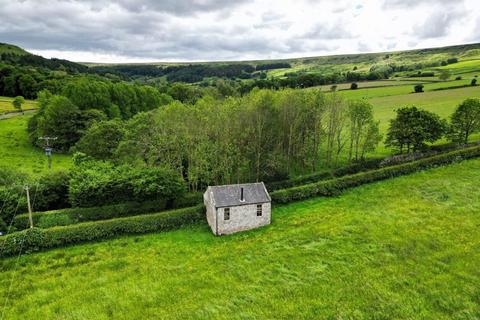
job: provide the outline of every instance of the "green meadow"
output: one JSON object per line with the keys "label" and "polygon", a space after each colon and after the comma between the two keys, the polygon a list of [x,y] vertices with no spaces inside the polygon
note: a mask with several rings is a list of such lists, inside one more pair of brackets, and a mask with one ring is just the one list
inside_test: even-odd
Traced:
{"label": "green meadow", "polygon": [[[28,120],[32,115],[20,115],[8,119],[0,120],[0,164],[3,166],[13,167],[23,172],[36,175],[46,172],[48,170],[47,159],[42,149],[32,146],[28,136],[27,128]],[[52,157],[52,169],[63,168],[68,168],[71,164],[71,159],[70,155],[54,153]]]}
{"label": "green meadow", "polygon": [[0,298],[2,319],[275,319],[480,319],[480,259],[478,227],[480,223],[480,160],[471,160],[353,189],[336,198],[319,198],[273,208],[271,226],[230,236],[214,237],[205,223],[177,231],[141,236],[122,237],[118,239],[0,260]]}
{"label": "green meadow", "polygon": [[[16,110],[13,106],[12,104],[13,98],[0,96],[0,115],[5,112],[15,111]],[[23,109],[36,109],[37,105],[35,101],[29,100],[25,100],[25,102],[22,106]]]}

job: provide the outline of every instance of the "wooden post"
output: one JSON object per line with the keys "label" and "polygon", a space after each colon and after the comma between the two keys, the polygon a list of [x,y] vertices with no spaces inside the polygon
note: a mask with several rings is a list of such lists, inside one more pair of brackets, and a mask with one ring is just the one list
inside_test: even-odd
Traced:
{"label": "wooden post", "polygon": [[27,197],[27,201],[29,217],[30,228],[33,228],[33,221],[31,205],[30,200],[29,190],[29,186],[27,185],[23,188],[25,188]]}

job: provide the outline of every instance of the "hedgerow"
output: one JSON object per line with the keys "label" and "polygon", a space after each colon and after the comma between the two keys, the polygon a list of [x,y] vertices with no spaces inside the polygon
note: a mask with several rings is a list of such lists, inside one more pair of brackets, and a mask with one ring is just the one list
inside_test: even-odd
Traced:
{"label": "hedgerow", "polygon": [[203,206],[192,207],[168,211],[152,214],[142,215],[99,221],[80,223],[66,226],[62,226],[45,229],[37,228],[29,229],[7,235],[0,238],[0,257],[10,256],[24,252],[30,252],[59,247],[91,241],[113,238],[119,235],[130,234],[138,234],[178,229],[183,226],[192,224],[203,220],[204,212]]}
{"label": "hedgerow", "polygon": [[[197,206],[151,214],[147,214],[113,219],[80,223],[43,229],[39,228],[28,229],[20,232],[16,232],[0,238],[0,256],[7,256],[23,252],[29,252],[90,241],[106,239],[125,234],[136,234],[171,230],[204,220],[204,209],[202,204]],[[471,158],[480,157],[480,146],[474,146],[402,164],[359,173],[342,177],[276,191],[270,193],[273,204],[282,204],[319,196],[335,196],[347,189],[364,184],[387,179],[442,165],[448,164]],[[62,216],[67,222],[72,217],[68,215],[64,216],[59,215],[55,218],[60,221]],[[195,201],[195,196],[190,199]],[[46,219],[43,223],[48,224]]]}
{"label": "hedgerow", "polygon": [[[41,228],[48,228],[56,226],[62,226],[74,224],[82,222],[104,220],[157,212],[168,209],[189,207],[197,205],[202,202],[202,194],[196,193],[192,193],[178,197],[172,204],[167,207],[167,200],[160,200],[141,202],[129,202],[120,204],[105,206],[85,208],[71,208],[41,212],[36,212],[32,214],[34,226]],[[22,214],[15,217],[13,225],[17,230],[26,229],[29,225],[29,221],[28,214]]]}
{"label": "hedgerow", "polygon": [[464,149],[450,152],[415,161],[393,166],[378,169],[359,173],[334,179],[322,181],[305,185],[275,191],[270,193],[272,203],[281,204],[305,199],[318,196],[330,196],[337,195],[346,189],[372,182],[386,179],[411,173],[437,166],[451,163],[466,159],[480,157],[480,147],[471,147]]}

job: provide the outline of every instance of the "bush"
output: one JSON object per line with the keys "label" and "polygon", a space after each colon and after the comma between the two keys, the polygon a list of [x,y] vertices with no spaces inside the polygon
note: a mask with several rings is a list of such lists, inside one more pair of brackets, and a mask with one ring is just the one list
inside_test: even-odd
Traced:
{"label": "bush", "polygon": [[463,159],[475,158],[480,156],[480,147],[476,146],[439,155],[411,162],[389,167],[373,170],[339,178],[305,185],[276,191],[270,193],[273,204],[286,203],[305,199],[318,196],[330,196],[340,194],[343,190],[371,182],[378,181],[423,170],[432,167],[451,163],[459,161]]}
{"label": "bush", "polygon": [[458,76],[454,79],[457,80],[462,80],[462,77],[460,76]]}
{"label": "bush", "polygon": [[73,171],[72,177],[69,184],[69,195],[71,206],[80,207],[90,207],[134,201],[138,202],[156,200],[172,201],[183,194],[186,188],[182,177],[176,172],[172,170],[164,168],[132,168],[128,166],[116,166],[108,162],[86,161],[78,164]]}
{"label": "bush", "polygon": [[30,252],[57,247],[61,247],[74,244],[90,241],[107,239],[126,234],[139,234],[177,229],[183,226],[195,223],[201,221],[204,217],[204,210],[203,206],[198,206],[194,207],[181,209],[146,215],[135,216],[102,221],[81,223],[67,226],[56,227],[47,229],[34,228],[11,234],[0,238],[0,248],[2,248],[0,256],[9,256],[25,252]]}
{"label": "bush", "polygon": [[33,187],[38,187],[38,190],[34,191],[35,200],[33,209],[37,211],[54,210],[69,207],[68,196],[68,185],[70,177],[69,173],[65,171],[54,171],[43,175],[38,179],[38,183]]}
{"label": "bush", "polygon": [[354,90],[358,88],[358,84],[354,82],[354,84],[353,82],[350,87],[353,91]]}
{"label": "bush", "polygon": [[424,85],[420,84],[416,85],[415,84],[414,89],[415,93],[419,93],[423,92]]}
{"label": "bush", "polygon": [[472,78],[471,85],[472,86],[476,86],[477,81],[478,80],[474,78],[473,80]]}

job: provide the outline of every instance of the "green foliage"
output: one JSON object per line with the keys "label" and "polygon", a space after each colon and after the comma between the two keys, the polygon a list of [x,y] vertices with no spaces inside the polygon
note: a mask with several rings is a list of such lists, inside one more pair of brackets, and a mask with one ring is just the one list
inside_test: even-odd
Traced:
{"label": "green foliage", "polygon": [[391,120],[385,143],[386,145],[398,148],[401,153],[404,151],[405,147],[407,152],[414,151],[421,149],[427,141],[428,142],[433,143],[442,137],[446,131],[447,125],[445,121],[440,119],[440,117],[434,113],[413,107],[405,107],[397,110],[397,114],[396,118]]}
{"label": "green foliage", "polygon": [[22,106],[25,102],[25,99],[21,96],[16,96],[12,102],[12,104],[14,108],[20,111],[22,111]]}
{"label": "green foliage", "polygon": [[462,102],[457,108],[451,117],[451,123],[449,132],[449,136],[450,140],[459,143],[468,143],[469,138],[471,134],[475,133],[480,131],[480,99],[476,98],[477,99],[468,99]]}
{"label": "green foliage", "polygon": [[473,78],[471,81],[471,86],[476,86],[477,82],[477,79]]}
{"label": "green foliage", "polygon": [[56,209],[69,207],[68,196],[68,187],[70,176],[69,172],[61,170],[59,171],[49,171],[38,178],[34,186],[33,193],[35,198],[34,209],[36,211],[52,210]]}
{"label": "green foliage", "polygon": [[414,87],[414,92],[419,93],[423,92],[424,85],[420,84],[416,85]]}
{"label": "green foliage", "polygon": [[365,158],[367,152],[374,151],[380,141],[383,138],[379,132],[379,122],[374,120],[373,107],[370,103],[364,100],[350,101],[348,113],[350,123],[349,127],[350,129],[349,158],[358,161]]}
{"label": "green foliage", "polygon": [[85,132],[80,140],[75,144],[75,150],[83,153],[97,160],[103,160],[112,159],[120,141],[121,141],[124,135],[124,128],[122,122],[118,120],[106,121],[94,122]]}
{"label": "green foliage", "polygon": [[34,145],[43,146],[43,142],[38,139],[43,136],[57,137],[54,148],[64,152],[68,151],[79,139],[84,128],[84,124],[81,118],[81,113],[77,106],[72,103],[68,98],[61,96],[50,96],[44,108],[41,103],[41,110],[29,121],[29,128],[31,140]]}
{"label": "green foliage", "polygon": [[442,70],[439,76],[439,79],[444,81],[448,80],[451,76],[451,72],[448,70]]}
{"label": "green foliage", "polygon": [[35,228],[11,234],[0,238],[0,246],[2,250],[0,253],[0,257],[10,256],[22,252],[29,252],[81,243],[91,241],[95,241],[117,237],[124,234],[138,234],[171,230],[177,229],[183,226],[202,221],[204,217],[204,210],[203,206],[191,207],[193,208],[180,209],[153,214],[142,215],[108,220],[80,223],[66,226],[62,226],[46,229]]}
{"label": "green foliage", "polygon": [[183,180],[179,174],[171,170],[159,167],[151,168],[141,167],[137,168],[133,168],[129,166],[116,166],[112,163],[106,162],[85,161],[78,164],[73,171],[69,184],[69,198],[72,206],[85,207],[91,207],[125,202],[128,201],[140,201],[159,200],[172,201],[176,198],[181,196],[184,191],[185,187]]}

